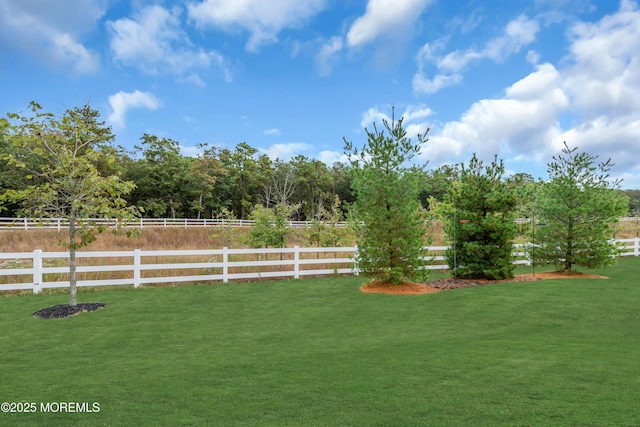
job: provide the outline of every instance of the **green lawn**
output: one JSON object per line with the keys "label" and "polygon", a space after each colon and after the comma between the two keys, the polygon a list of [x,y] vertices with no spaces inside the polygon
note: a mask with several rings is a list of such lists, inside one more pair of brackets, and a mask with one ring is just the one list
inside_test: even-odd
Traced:
{"label": "green lawn", "polygon": [[364,294],[357,289],[364,279],[351,277],[255,283],[118,290],[79,294],[79,302],[106,302],[106,308],[66,319],[44,320],[30,316],[35,310],[67,301],[66,295],[0,297],[0,402],[99,402],[100,413],[0,413],[0,425],[255,425],[504,426],[640,426],[640,259],[622,259],[615,267],[597,272],[611,277],[606,280],[585,279],[501,284],[417,296]]}

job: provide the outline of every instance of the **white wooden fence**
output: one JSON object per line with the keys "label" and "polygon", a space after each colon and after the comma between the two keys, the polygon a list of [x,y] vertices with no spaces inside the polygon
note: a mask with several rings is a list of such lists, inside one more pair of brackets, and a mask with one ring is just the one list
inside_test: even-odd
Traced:
{"label": "white wooden fence", "polygon": [[[146,228],[196,228],[219,227],[251,227],[255,221],[247,220],[209,219],[205,218],[201,219],[185,218],[140,218],[127,223],[127,227]],[[7,229],[21,229],[25,230],[34,229],[55,229],[60,231],[68,226],[68,220],[64,218],[51,218],[45,219],[0,217],[0,230]],[[117,219],[90,219],[86,220],[97,226],[114,227],[117,225]],[[290,228],[304,228],[312,225],[313,221],[289,221]],[[626,222],[631,221],[640,222],[640,218],[636,217],[623,217],[618,220]],[[522,223],[527,223],[531,219],[523,218],[518,218],[515,222]],[[345,227],[347,222],[337,222],[334,226],[341,227]]]}
{"label": "white wooden fence", "polygon": [[[79,275],[94,273],[100,277],[95,279],[84,279],[79,276],[78,287],[120,285],[132,285],[136,288],[146,284],[193,282],[208,282],[266,278],[314,276],[338,274],[357,274],[353,259],[357,247],[305,248],[297,247],[290,248],[190,250],[144,250],[96,252],[78,252],[76,256],[78,261],[77,271]],[[0,291],[31,290],[36,294],[46,288],[64,288],[69,286],[68,275],[68,252],[46,252],[36,250],[32,252],[12,253],[0,253],[0,284]],[[620,249],[620,256],[640,256],[640,238],[615,240]],[[447,269],[444,253],[446,246],[430,246],[429,269]],[[514,245],[514,264],[530,264],[523,249],[524,245]],[[280,259],[266,259],[270,254]]]}
{"label": "white wooden fence", "polygon": [[[255,221],[248,220],[209,219],[177,218],[139,218],[126,224],[127,227],[144,228],[197,228],[220,227],[251,227]],[[51,218],[45,219],[23,218],[14,218],[0,217],[0,230],[7,229],[20,229],[24,230],[37,229],[55,229],[59,231],[68,227],[68,220],[64,218]],[[114,227],[118,224],[117,219],[86,219],[95,226]],[[294,228],[305,228],[312,225],[312,221],[289,221],[289,227]],[[339,222],[335,224],[338,227],[345,227],[347,222]]]}
{"label": "white wooden fence", "polygon": [[[291,248],[230,249],[226,248],[211,250],[147,250],[92,252],[76,252],[77,274],[92,273],[99,275],[100,279],[88,280],[77,280],[77,287],[91,286],[132,285],[137,288],[141,285],[167,283],[221,281],[225,283],[231,280],[288,277],[298,278],[309,275],[352,274],[354,247],[330,248],[301,248],[296,246]],[[14,283],[0,284],[0,291],[32,289],[35,294],[46,288],[61,288],[69,286],[68,275],[68,252],[46,252],[36,250],[32,252],[12,253],[0,253],[0,279],[4,276],[15,280],[18,276],[24,278]],[[126,278],[118,278],[117,272],[126,272]],[[266,259],[270,255],[275,255],[275,259]],[[84,259],[95,259],[92,263]],[[25,275],[29,278],[28,282],[24,280]],[[144,274],[153,271],[157,274]],[[328,259],[326,254],[334,255]]]}

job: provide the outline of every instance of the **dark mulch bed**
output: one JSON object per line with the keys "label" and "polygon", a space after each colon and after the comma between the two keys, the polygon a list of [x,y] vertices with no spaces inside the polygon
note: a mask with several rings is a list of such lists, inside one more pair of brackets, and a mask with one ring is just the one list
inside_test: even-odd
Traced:
{"label": "dark mulch bed", "polygon": [[82,303],[75,306],[71,306],[68,304],[61,304],[39,310],[33,313],[33,316],[47,319],[58,318],[63,318],[81,313],[82,312],[87,312],[94,311],[100,308],[105,307],[106,303]]}
{"label": "dark mulch bed", "polygon": [[497,282],[495,281],[480,280],[466,279],[441,279],[439,280],[428,281],[427,285],[433,288],[441,290],[448,290],[460,288],[467,288],[485,285]]}
{"label": "dark mulch bed", "polygon": [[501,280],[475,279],[466,279],[452,278],[440,279],[427,282],[426,285],[439,290],[447,290],[459,288],[467,288],[503,282],[526,282],[553,279],[597,278],[602,279],[607,277],[597,275],[571,271],[554,271],[552,272],[541,272],[534,274],[519,274],[512,278]]}

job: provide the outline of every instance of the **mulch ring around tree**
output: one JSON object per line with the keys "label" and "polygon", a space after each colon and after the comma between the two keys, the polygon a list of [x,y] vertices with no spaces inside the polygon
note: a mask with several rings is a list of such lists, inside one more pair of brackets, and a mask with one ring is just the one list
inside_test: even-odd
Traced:
{"label": "mulch ring around tree", "polygon": [[64,318],[84,312],[89,312],[94,311],[100,308],[105,307],[106,303],[83,303],[72,306],[68,304],[62,304],[53,306],[39,310],[33,313],[34,316],[46,319],[59,318]]}
{"label": "mulch ring around tree", "polygon": [[451,278],[439,279],[423,283],[417,283],[405,282],[399,285],[394,285],[387,282],[378,282],[374,281],[360,287],[361,291],[367,293],[381,293],[399,295],[410,295],[425,294],[460,288],[467,288],[505,282],[527,282],[543,280],[556,279],[589,278],[605,279],[608,277],[598,275],[582,273],[573,271],[568,272],[562,271],[544,272],[533,274],[520,274],[511,279],[500,280]]}

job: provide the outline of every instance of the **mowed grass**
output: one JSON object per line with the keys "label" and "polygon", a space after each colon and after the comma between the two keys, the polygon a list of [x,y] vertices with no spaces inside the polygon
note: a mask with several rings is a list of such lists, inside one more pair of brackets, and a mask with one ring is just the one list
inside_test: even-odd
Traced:
{"label": "mowed grass", "polygon": [[364,278],[344,277],[255,283],[203,285],[80,293],[79,302],[106,302],[106,308],[66,319],[44,320],[30,316],[35,310],[67,301],[66,295],[0,297],[0,402],[99,402],[100,413],[0,413],[0,425],[127,425],[315,426],[319,425],[550,426],[640,426],[640,260],[623,259],[614,267],[599,271],[610,279],[580,279],[498,284],[417,296],[365,294],[358,290]]}

